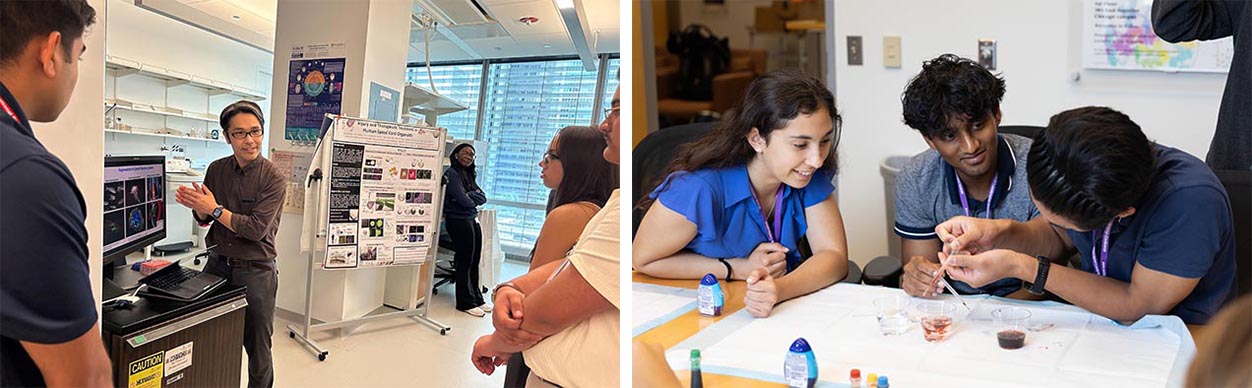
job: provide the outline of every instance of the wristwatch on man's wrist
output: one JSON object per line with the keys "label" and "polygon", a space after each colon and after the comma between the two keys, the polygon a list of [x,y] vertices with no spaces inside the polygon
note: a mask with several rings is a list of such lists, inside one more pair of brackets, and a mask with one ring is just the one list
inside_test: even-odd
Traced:
{"label": "wristwatch on man's wrist", "polygon": [[224,206],[217,206],[211,213],[211,217],[215,220],[219,220],[222,215],[224,210]]}
{"label": "wristwatch on man's wrist", "polygon": [[494,302],[498,293],[501,289],[506,287],[511,288],[515,290],[524,295],[524,292],[513,283],[511,282],[507,282],[497,285],[494,290],[493,288],[491,300]]}
{"label": "wristwatch on man's wrist", "polygon": [[1032,294],[1037,295],[1043,295],[1045,292],[1045,287],[1051,263],[1050,259],[1039,254],[1036,258],[1038,262],[1037,271],[1033,282],[1024,282],[1023,287]]}

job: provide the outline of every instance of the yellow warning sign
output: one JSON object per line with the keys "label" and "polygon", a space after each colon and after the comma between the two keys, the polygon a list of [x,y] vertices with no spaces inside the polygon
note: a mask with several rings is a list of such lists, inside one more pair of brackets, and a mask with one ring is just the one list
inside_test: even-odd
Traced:
{"label": "yellow warning sign", "polygon": [[162,384],[164,360],[164,352],[158,352],[158,353],[130,363],[128,370],[129,373],[128,382],[128,388],[160,388]]}

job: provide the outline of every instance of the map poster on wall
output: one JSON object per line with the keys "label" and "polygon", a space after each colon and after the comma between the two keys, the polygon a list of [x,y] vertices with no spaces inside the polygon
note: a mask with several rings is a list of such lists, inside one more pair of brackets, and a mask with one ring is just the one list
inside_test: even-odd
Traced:
{"label": "map poster on wall", "polygon": [[341,110],[345,64],[343,43],[331,44],[305,44],[293,46],[290,60],[287,90],[286,122],[284,139],[295,141],[314,141],[318,138],[323,117],[326,113],[339,114]]}
{"label": "map poster on wall", "polygon": [[327,257],[323,267],[328,269],[359,268],[420,264],[424,261],[432,245],[431,238],[435,231],[434,197],[439,186],[436,177],[440,163],[439,147],[443,141],[443,132],[436,129],[415,127],[382,122],[345,118],[339,118],[333,125],[330,180],[328,202]]}
{"label": "map poster on wall", "polygon": [[1083,67],[1098,69],[1167,71],[1172,72],[1211,72],[1224,73],[1229,72],[1234,53],[1233,41],[1230,37],[1211,41],[1195,41],[1172,44],[1158,37],[1153,29],[1151,12],[1152,0],[1083,0]]}

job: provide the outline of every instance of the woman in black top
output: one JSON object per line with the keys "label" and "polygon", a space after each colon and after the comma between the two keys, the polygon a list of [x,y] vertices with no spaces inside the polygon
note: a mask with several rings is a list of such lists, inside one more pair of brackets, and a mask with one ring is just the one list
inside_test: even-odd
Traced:
{"label": "woman in black top", "polygon": [[455,252],[454,260],[456,309],[481,318],[492,310],[485,302],[479,287],[479,264],[481,260],[482,230],[476,219],[478,212],[477,207],[487,202],[485,194],[476,182],[476,174],[474,161],[475,151],[471,144],[465,143],[456,146],[450,156],[450,166],[445,172],[446,185],[443,212],[447,233],[452,240]]}

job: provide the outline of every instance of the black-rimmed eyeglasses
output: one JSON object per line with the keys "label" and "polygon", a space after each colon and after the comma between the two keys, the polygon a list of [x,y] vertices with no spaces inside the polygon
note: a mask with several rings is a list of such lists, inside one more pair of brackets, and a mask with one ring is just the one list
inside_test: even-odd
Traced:
{"label": "black-rimmed eyeglasses", "polygon": [[260,137],[264,134],[264,130],[260,129],[254,129],[246,131],[238,131],[230,132],[230,136],[234,139],[243,139],[247,136],[252,137]]}

